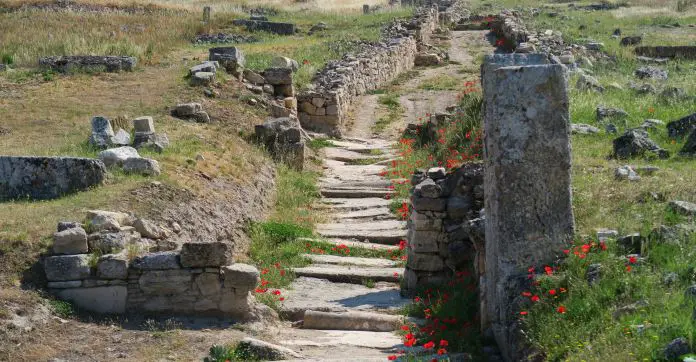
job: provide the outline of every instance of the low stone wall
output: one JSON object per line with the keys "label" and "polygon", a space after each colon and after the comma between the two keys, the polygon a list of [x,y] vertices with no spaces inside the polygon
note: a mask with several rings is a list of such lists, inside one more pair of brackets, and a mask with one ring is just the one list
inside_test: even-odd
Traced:
{"label": "low stone wall", "polygon": [[296,31],[296,27],[294,23],[273,22],[261,20],[235,19],[233,21],[233,25],[244,26],[246,27],[247,31],[265,31],[281,35],[293,35]]}
{"label": "low stone wall", "polygon": [[635,48],[635,52],[637,55],[655,58],[673,58],[692,59],[696,59],[696,46],[640,46]]}
{"label": "low stone wall", "polygon": [[464,271],[472,265],[478,273],[483,269],[484,219],[480,217],[483,206],[483,167],[479,162],[464,165],[446,175],[443,168],[436,168],[414,174],[412,181],[412,211],[408,224],[408,260],[405,273],[405,282],[402,286],[402,294],[413,295],[419,288],[430,285],[445,285],[457,271]]}
{"label": "low stone wall", "polygon": [[503,43],[502,46],[511,50],[516,49],[519,45],[528,41],[529,37],[529,32],[518,14],[512,11],[505,10],[495,17],[491,24],[491,30],[499,39],[503,39]]}
{"label": "low stone wall", "polygon": [[44,67],[63,73],[81,70],[82,71],[103,71],[110,72],[133,71],[136,65],[137,61],[135,57],[121,56],[52,56],[39,59],[39,64]]}
{"label": "low stone wall", "polygon": [[0,156],[0,201],[25,198],[41,200],[58,198],[62,195],[84,190],[96,185],[100,185],[105,180],[107,173],[106,167],[102,161],[88,158],[55,157],[9,156]]}
{"label": "low stone wall", "polygon": [[357,97],[369,91],[374,90],[397,77],[400,73],[413,68],[419,42],[426,41],[438,24],[438,8],[419,9],[416,16],[410,21],[392,24],[385,32],[385,36],[382,42],[366,47],[356,54],[344,56],[341,60],[329,62],[315,77],[312,90],[298,94],[298,117],[303,128],[340,137],[344,127],[344,122],[350,106]]}
{"label": "low stone wall", "polygon": [[[53,255],[45,258],[43,262],[49,292],[62,299],[71,301],[81,308],[98,313],[119,314],[130,312],[171,313],[197,315],[224,316],[244,320],[254,318],[255,305],[251,292],[259,282],[259,273],[254,266],[233,263],[234,245],[230,242],[191,242],[179,246],[166,240],[171,231],[144,219],[137,219],[128,214],[100,211],[89,211],[87,223],[60,222],[54,236]],[[142,254],[149,249],[156,252]]]}

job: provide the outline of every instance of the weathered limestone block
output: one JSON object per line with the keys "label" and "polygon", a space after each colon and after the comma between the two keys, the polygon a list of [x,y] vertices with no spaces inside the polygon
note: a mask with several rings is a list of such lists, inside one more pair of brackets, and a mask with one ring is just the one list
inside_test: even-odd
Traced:
{"label": "weathered limestone block", "polygon": [[[203,273],[195,277],[195,283],[198,290],[201,295],[206,296],[215,295],[220,293],[221,289],[221,284],[220,275],[219,271],[216,273]],[[212,306],[215,307],[215,305]]]}
{"label": "weathered limestone block", "polygon": [[447,199],[443,198],[433,198],[419,197],[415,195],[412,198],[412,205],[413,209],[420,212],[427,211],[432,211],[441,212],[446,210],[447,206]]}
{"label": "weathered limestone block", "polygon": [[153,159],[136,157],[132,157],[126,159],[123,163],[123,171],[127,173],[133,173],[142,175],[147,176],[157,176],[161,174],[159,163]]}
{"label": "weathered limestone block", "polygon": [[177,269],[181,268],[179,261],[179,253],[172,251],[163,251],[165,252],[152,253],[135,258],[131,264],[132,268],[140,270],[162,270]]}
{"label": "weathered limestone block", "polygon": [[275,86],[282,85],[292,85],[292,69],[286,68],[274,67],[276,68],[269,68],[264,71],[263,75],[267,83]]}
{"label": "weathered limestone block", "polygon": [[81,227],[75,227],[54,233],[53,237],[54,241],[52,249],[54,254],[83,254],[88,252],[87,237],[86,231]]}
{"label": "weathered limestone block", "polygon": [[60,72],[65,73],[76,71],[103,71],[110,72],[131,71],[135,68],[137,61],[136,57],[120,56],[52,56],[39,58],[39,64],[44,67]]}
{"label": "weathered limestone block", "polygon": [[101,232],[89,235],[88,240],[89,249],[92,251],[99,251],[104,254],[117,253],[126,248],[130,244],[136,243],[140,241],[140,233],[128,231],[108,232]]}
{"label": "weathered limestone block", "polygon": [[482,67],[482,80],[484,95],[484,130],[486,246],[486,258],[483,291],[486,313],[482,318],[483,328],[491,328],[505,358],[516,361],[522,341],[515,326],[515,300],[519,293],[529,267],[551,263],[574,233],[574,223],[571,199],[570,174],[571,167],[570,128],[567,89],[567,73],[562,65],[499,66],[490,56]]}
{"label": "weathered limestone block", "polygon": [[417,253],[413,251],[409,251],[408,259],[407,264],[408,268],[417,271],[428,271],[433,272],[442,271],[445,266],[443,260],[439,255],[435,254],[431,254]]}
{"label": "weathered limestone block", "polygon": [[243,291],[250,291],[260,282],[260,273],[254,266],[246,264],[235,263],[235,264],[227,266],[221,268],[221,272],[224,283],[224,287],[229,289],[230,288],[240,289]]}
{"label": "weathered limestone block", "polygon": [[438,252],[438,244],[444,240],[444,234],[439,231],[429,231],[409,230],[407,237],[409,246],[413,252],[420,253],[433,253]]}
{"label": "weathered limestone block", "polygon": [[245,79],[251,83],[257,85],[262,85],[266,83],[264,77],[257,73],[249,69],[244,69],[243,74],[244,79]]}
{"label": "weathered limestone block", "polygon": [[138,281],[140,289],[146,294],[153,295],[183,294],[191,289],[192,275],[189,270],[179,269],[172,270],[160,270],[144,271]]}
{"label": "weathered limestone block", "polygon": [[108,314],[122,314],[126,312],[127,290],[126,286],[103,286],[91,288],[80,288],[62,289],[55,291],[56,296],[61,299],[71,301],[81,308],[97,313]]}
{"label": "weathered limestone block", "polygon": [[232,263],[232,255],[233,249],[231,244],[227,242],[191,242],[183,244],[180,253],[180,262],[182,266],[186,268],[207,267],[216,267],[228,265]]}
{"label": "weathered limestone block", "polygon": [[415,211],[411,212],[410,219],[410,224],[412,229],[418,231],[438,231],[438,232],[442,230],[442,219],[431,218],[424,214]]}
{"label": "weathered limestone block", "polygon": [[106,168],[102,161],[88,158],[51,157],[0,156],[0,201],[25,198],[39,200],[54,199],[72,193],[85,190],[103,183],[107,175]]}
{"label": "weathered limestone block", "polygon": [[122,253],[118,254],[108,254],[100,257],[97,264],[97,277],[104,279],[126,279],[128,275],[128,259],[126,253]]}
{"label": "weathered limestone block", "polygon": [[236,75],[241,75],[242,72],[245,65],[245,58],[243,53],[240,48],[234,47],[217,47],[209,49],[209,61],[216,61],[229,72]]}
{"label": "weathered limestone block", "polygon": [[271,61],[271,65],[272,67],[281,68],[286,68],[290,69],[294,72],[297,72],[299,69],[299,64],[296,60],[289,58],[281,56],[277,56],[279,57],[274,57]]}
{"label": "weathered limestone block", "polygon": [[129,158],[141,158],[138,152],[135,148],[128,146],[124,146],[122,147],[114,148],[105,150],[100,152],[98,156],[104,163],[106,167],[117,166],[122,166],[125,161]]}
{"label": "weathered limestone block", "polygon": [[99,210],[88,210],[86,216],[86,220],[91,231],[110,230],[119,231],[121,226],[132,226],[132,218],[127,214],[118,212],[114,212]]}
{"label": "weathered limestone block", "polygon": [[133,224],[133,226],[137,232],[141,234],[144,237],[155,240],[164,238],[165,234],[164,230],[152,222],[148,220],[140,218],[136,220]]}
{"label": "weathered limestone block", "polygon": [[147,116],[144,116],[133,119],[133,124],[136,135],[139,133],[144,133],[148,134],[155,133],[155,130],[153,117]]}
{"label": "weathered limestone block", "polygon": [[80,254],[78,255],[68,255],[47,257],[44,261],[44,270],[48,281],[68,281],[84,279],[90,276],[89,258],[89,254]]}

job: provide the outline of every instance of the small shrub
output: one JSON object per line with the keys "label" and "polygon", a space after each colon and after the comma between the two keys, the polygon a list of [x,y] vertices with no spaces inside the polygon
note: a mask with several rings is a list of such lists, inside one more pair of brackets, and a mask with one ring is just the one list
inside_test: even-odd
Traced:
{"label": "small shrub", "polygon": [[312,149],[314,150],[318,150],[322,148],[328,147],[332,147],[334,145],[333,144],[329,139],[325,138],[317,138],[310,141],[309,141],[307,145]]}
{"label": "small shrub", "polygon": [[312,230],[293,224],[276,222],[266,222],[264,223],[258,224],[264,234],[270,238],[275,244],[279,244],[293,241],[301,237],[307,237],[312,236]]}
{"label": "small shrub", "polygon": [[11,54],[2,54],[0,57],[0,63],[8,65],[10,65],[14,64],[14,56]]}
{"label": "small shrub", "polygon": [[50,307],[55,314],[63,318],[67,318],[72,316],[75,314],[75,310],[72,304],[68,302],[60,300],[50,299],[48,302]]}
{"label": "small shrub", "polygon": [[213,345],[209,351],[209,355],[204,358],[204,362],[221,362],[232,361],[237,360],[234,349],[230,346]]}

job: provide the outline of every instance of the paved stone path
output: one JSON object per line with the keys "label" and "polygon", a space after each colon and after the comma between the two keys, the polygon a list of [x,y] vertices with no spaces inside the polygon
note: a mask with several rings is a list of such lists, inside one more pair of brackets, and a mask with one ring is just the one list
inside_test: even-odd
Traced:
{"label": "paved stone path", "polygon": [[[388,356],[403,348],[400,338],[394,332],[404,322],[398,310],[411,301],[400,296],[399,280],[404,270],[403,263],[385,259],[360,258],[347,256],[307,255],[313,264],[293,270],[298,277],[287,290],[282,315],[293,321],[303,321],[303,327],[283,329],[278,339],[281,345],[295,350],[310,360],[323,361],[385,361]],[[406,222],[397,219],[389,209],[391,194],[391,181],[380,175],[396,155],[393,144],[406,123],[414,121],[419,111],[430,112],[442,111],[456,102],[456,91],[424,91],[417,88],[421,81],[439,75],[454,77],[463,81],[467,76],[458,70],[463,65],[451,64],[443,67],[423,69],[420,75],[408,81],[401,97],[408,112],[398,124],[391,125],[383,137],[368,138],[378,113],[376,107],[361,107],[361,103],[372,102],[367,94],[356,105],[356,117],[370,117],[356,121],[346,137],[324,150],[324,173],[319,182],[322,198],[316,207],[324,209],[330,221],[316,226],[316,234],[336,245],[344,245],[350,249],[361,248],[397,251],[399,242],[406,239]],[[470,63],[473,57],[465,49],[473,42],[484,43],[484,32],[454,32],[450,56],[461,64]]]}

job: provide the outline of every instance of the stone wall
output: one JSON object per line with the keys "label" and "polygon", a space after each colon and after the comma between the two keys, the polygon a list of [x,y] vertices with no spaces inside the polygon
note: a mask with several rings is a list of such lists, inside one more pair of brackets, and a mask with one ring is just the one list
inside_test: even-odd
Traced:
{"label": "stone wall", "polygon": [[503,43],[502,46],[511,50],[515,50],[519,45],[528,41],[529,33],[520,16],[515,12],[507,10],[503,10],[491,23],[491,30],[499,39],[503,39]]}
{"label": "stone wall", "polygon": [[86,223],[60,222],[54,237],[52,254],[43,260],[48,290],[59,298],[71,301],[81,308],[98,313],[113,314],[136,312],[221,316],[243,320],[254,318],[256,308],[251,292],[259,282],[259,273],[254,266],[233,263],[234,248],[231,242],[220,241],[202,242],[187,242],[180,246],[166,240],[170,231],[148,220],[135,218],[128,214],[100,211],[89,211]]}
{"label": "stone wall", "polygon": [[346,116],[350,106],[358,96],[375,89],[394,79],[401,73],[413,68],[419,42],[427,42],[431,33],[438,26],[438,8],[419,8],[415,17],[409,21],[391,24],[385,31],[382,42],[362,48],[357,54],[349,54],[337,61],[331,61],[315,77],[311,91],[302,92],[297,96],[298,106],[298,118],[305,129],[324,133],[334,136],[340,136],[343,130]]}
{"label": "stone wall", "polygon": [[63,73],[77,71],[103,71],[110,72],[133,71],[136,65],[137,61],[135,57],[121,56],[52,56],[39,59],[39,64],[44,67]]}
{"label": "stone wall", "polygon": [[295,24],[292,23],[274,22],[263,20],[235,19],[233,21],[233,25],[244,26],[246,27],[247,31],[265,31],[281,35],[292,35],[297,31]]}
{"label": "stone wall", "polygon": [[93,186],[102,184],[108,174],[103,161],[87,158],[58,157],[0,156],[0,201],[25,198],[40,200],[53,199],[69,193],[85,190]]}
{"label": "stone wall", "polygon": [[402,292],[407,295],[412,295],[420,287],[431,285],[443,285],[450,280],[454,272],[466,270],[472,265],[477,272],[482,268],[484,238],[483,234],[484,220],[481,216],[483,205],[483,168],[481,163],[470,163],[446,174],[443,168],[434,168],[424,172],[417,172],[412,179],[412,210],[408,224],[408,259]]}
{"label": "stone wall", "polygon": [[673,58],[692,59],[696,59],[696,46],[690,45],[692,46],[640,46],[635,48],[635,52],[637,55],[655,58]]}

